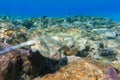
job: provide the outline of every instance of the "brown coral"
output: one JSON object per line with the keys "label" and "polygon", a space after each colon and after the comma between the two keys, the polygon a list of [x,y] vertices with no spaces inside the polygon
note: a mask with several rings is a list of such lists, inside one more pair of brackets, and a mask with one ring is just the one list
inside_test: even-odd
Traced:
{"label": "brown coral", "polygon": [[[41,72],[42,66],[43,68],[43,62],[44,64],[45,58],[38,52],[34,52],[34,53],[28,50],[20,49],[16,49],[18,50],[7,52],[9,53],[0,56],[0,80],[17,80],[22,79],[20,78],[24,75],[27,75],[23,77],[26,79],[26,76],[30,77],[28,78],[33,78],[40,74]],[[1,43],[1,49],[3,49],[8,47],[11,45]]]}
{"label": "brown coral", "polygon": [[34,80],[103,80],[107,71],[107,68],[106,70],[105,66],[102,65],[96,61],[94,61],[90,59],[86,59],[88,58],[84,59],[79,59],[72,63],[62,68],[57,72],[53,74],[49,74],[44,76],[44,77],[36,79]]}

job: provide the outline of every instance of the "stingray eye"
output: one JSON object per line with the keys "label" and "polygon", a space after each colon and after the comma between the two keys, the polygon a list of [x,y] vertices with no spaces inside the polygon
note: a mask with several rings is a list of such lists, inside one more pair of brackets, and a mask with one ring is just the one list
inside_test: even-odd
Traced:
{"label": "stingray eye", "polygon": [[5,38],[2,38],[1,41],[3,44],[5,42]]}

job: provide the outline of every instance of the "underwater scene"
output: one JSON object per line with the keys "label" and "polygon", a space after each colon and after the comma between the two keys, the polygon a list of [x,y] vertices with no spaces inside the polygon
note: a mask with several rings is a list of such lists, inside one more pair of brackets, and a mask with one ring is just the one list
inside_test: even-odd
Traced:
{"label": "underwater scene", "polygon": [[0,80],[120,80],[120,9],[119,0],[60,0],[62,1],[54,0],[4,0],[0,2]]}

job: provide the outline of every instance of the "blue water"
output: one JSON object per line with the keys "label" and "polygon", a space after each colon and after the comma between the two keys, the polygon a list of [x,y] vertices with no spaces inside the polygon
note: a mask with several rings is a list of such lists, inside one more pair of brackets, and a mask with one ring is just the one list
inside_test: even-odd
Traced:
{"label": "blue water", "polygon": [[78,15],[95,16],[100,16],[107,17],[111,18],[116,21],[120,21],[120,0],[1,0],[0,3],[0,14],[4,15],[8,15],[25,16],[53,16],[51,17],[60,16],[65,16],[69,13],[72,15],[70,16]]}

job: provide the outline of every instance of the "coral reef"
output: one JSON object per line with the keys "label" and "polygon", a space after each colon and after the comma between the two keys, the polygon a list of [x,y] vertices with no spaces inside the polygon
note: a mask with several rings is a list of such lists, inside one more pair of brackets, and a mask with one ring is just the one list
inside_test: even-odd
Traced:
{"label": "coral reef", "polygon": [[[70,16],[62,18],[53,18],[45,16],[36,18],[29,18],[13,16],[0,16],[0,52],[4,51],[11,48],[12,47],[17,46],[16,50],[13,50],[0,55],[0,80],[54,80],[52,79],[57,80],[55,79],[62,80],[78,80],[82,79],[95,80],[112,80],[114,76],[115,80],[119,80],[119,75],[120,69],[119,65],[120,57],[120,24],[119,22],[115,22],[110,19],[101,17],[85,16],[78,16],[70,17]],[[27,43],[27,41],[34,41],[34,45],[28,45],[31,43]],[[17,47],[21,44],[24,44],[25,43],[24,47]],[[114,74],[110,74],[111,71]]]}

